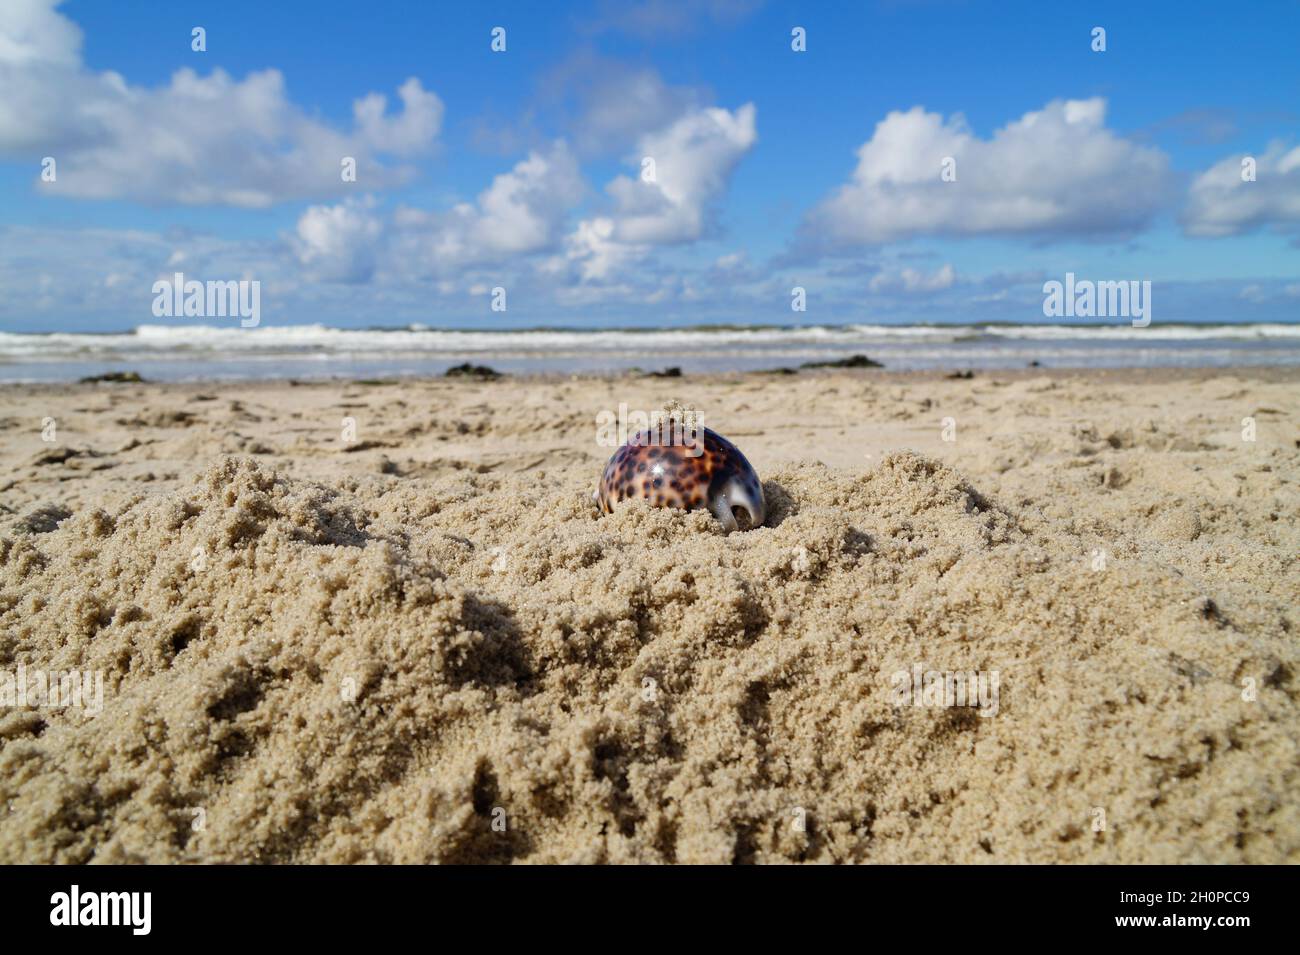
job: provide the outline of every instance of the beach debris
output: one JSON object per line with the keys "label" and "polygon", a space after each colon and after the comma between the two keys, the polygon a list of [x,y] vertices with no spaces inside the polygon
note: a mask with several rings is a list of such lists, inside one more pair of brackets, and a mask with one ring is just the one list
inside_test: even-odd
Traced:
{"label": "beach debris", "polygon": [[448,368],[444,375],[446,377],[465,377],[483,380],[492,380],[502,377],[501,373],[488,366],[476,365],[467,362]]}
{"label": "beach debris", "polygon": [[97,383],[101,382],[114,383],[146,383],[137,371],[118,371],[80,378],[79,383]]}
{"label": "beach debris", "polygon": [[707,507],[728,532],[760,527],[766,518],[766,505],[760,480],[745,456],[734,444],[712,430],[699,426],[695,413],[678,405],[669,405],[647,429],[635,433],[610,457],[593,498],[603,513],[612,513],[616,503],[635,498],[645,499],[655,506],[691,510]]}
{"label": "beach debris", "polygon": [[807,362],[800,365],[801,369],[812,369],[827,368],[832,369],[855,368],[875,368],[884,367],[882,363],[874,360],[863,354],[856,354],[843,359],[814,362]]}

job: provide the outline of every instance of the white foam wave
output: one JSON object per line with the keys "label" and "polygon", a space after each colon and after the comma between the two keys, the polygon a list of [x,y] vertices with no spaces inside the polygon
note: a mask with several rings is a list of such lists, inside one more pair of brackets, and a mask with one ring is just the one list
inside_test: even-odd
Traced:
{"label": "white foam wave", "polygon": [[677,354],[706,354],[736,352],[792,354],[809,349],[828,350],[934,346],[970,347],[973,343],[1078,343],[1131,342],[1135,345],[1248,341],[1300,344],[1300,325],[1269,324],[1153,325],[1143,329],[1124,324],[1101,326],[1037,325],[866,325],[783,327],[773,326],[595,330],[554,329],[485,331],[437,329],[417,325],[392,329],[344,329],[318,324],[242,327],[238,326],[177,325],[143,325],[128,333],[106,334],[0,332],[0,361],[233,359],[266,356],[292,357],[490,355],[523,357],[573,354],[646,355],[662,362]]}

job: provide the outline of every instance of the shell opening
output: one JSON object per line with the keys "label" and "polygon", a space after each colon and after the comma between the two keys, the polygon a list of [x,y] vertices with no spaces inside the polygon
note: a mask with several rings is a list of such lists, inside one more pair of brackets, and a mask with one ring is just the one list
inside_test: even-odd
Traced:
{"label": "shell opening", "polygon": [[765,518],[765,507],[760,494],[759,501],[750,500],[750,496],[742,485],[732,481],[723,492],[715,495],[709,502],[709,508],[727,533],[750,530],[761,525]]}
{"label": "shell opening", "polygon": [[731,511],[737,530],[744,531],[750,530],[753,526],[752,515],[748,508],[741,506],[732,506]]}

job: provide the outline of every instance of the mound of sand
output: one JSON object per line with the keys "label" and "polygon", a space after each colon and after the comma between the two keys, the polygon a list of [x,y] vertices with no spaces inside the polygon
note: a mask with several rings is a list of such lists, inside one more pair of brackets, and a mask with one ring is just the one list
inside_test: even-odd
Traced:
{"label": "mound of sand", "polygon": [[[600,518],[575,472],[507,474],[460,472],[419,480],[383,473],[315,482],[248,458],[224,458],[188,483],[102,508],[45,506],[5,520],[0,538],[0,666],[103,672],[102,709],[0,708],[0,861],[80,862],[879,861],[1281,861],[1298,856],[1296,654],[1285,593],[1226,604],[1165,563],[1114,556],[1100,568],[1068,507],[1028,510],[932,459],[905,451],[856,471],[806,462],[765,473],[769,526],[725,536],[710,517],[632,505]],[[916,669],[997,674],[994,709],[900,702],[895,674]],[[1185,540],[1196,516],[1173,514],[1167,534]]]}

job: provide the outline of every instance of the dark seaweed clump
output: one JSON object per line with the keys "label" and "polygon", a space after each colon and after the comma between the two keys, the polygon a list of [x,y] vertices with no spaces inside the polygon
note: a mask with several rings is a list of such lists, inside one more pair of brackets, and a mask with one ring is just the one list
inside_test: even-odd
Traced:
{"label": "dark seaweed clump", "polygon": [[800,367],[806,369],[829,368],[875,368],[884,367],[883,364],[861,354],[857,354],[847,358],[836,360],[804,363]]}
{"label": "dark seaweed clump", "polygon": [[488,366],[471,364],[467,362],[449,368],[445,373],[445,377],[458,377],[473,378],[483,380],[493,380],[502,377],[501,373]]}

